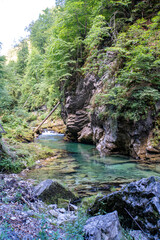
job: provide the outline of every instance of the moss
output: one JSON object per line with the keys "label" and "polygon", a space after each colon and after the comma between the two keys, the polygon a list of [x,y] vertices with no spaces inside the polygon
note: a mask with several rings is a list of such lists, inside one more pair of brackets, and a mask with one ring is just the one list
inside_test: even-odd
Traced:
{"label": "moss", "polygon": [[64,208],[68,210],[68,208],[70,201],[68,200],[59,198],[58,201],[58,207],[60,208]]}
{"label": "moss", "polygon": [[6,138],[7,139],[3,139],[3,144],[5,147],[4,149],[5,153],[2,159],[1,160],[0,168],[5,172],[5,171],[10,172],[19,172],[23,169],[27,167],[32,167],[38,159],[45,159],[47,158],[55,155],[55,153],[53,150],[46,147],[43,147],[42,149],[41,145],[40,145],[36,143],[29,143],[29,144],[18,142],[17,141],[12,139]]}
{"label": "moss", "polygon": [[85,197],[82,202],[82,209],[86,210],[92,207],[94,203],[98,196],[99,197],[104,195],[99,194],[94,196],[89,197]]}

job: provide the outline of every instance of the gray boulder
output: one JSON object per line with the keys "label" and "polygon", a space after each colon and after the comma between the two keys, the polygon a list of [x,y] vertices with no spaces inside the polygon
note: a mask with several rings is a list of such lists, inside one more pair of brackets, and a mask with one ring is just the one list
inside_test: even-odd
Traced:
{"label": "gray boulder", "polygon": [[50,204],[58,203],[58,199],[73,200],[76,198],[74,194],[69,190],[65,189],[62,185],[57,182],[50,179],[46,179],[48,180],[43,181],[34,188],[34,195],[42,200],[47,203]]}
{"label": "gray boulder", "polygon": [[90,214],[95,214],[102,210],[106,212],[109,212],[117,210],[119,215],[121,217],[123,224],[127,227],[135,229],[139,229],[143,230],[142,232],[149,236],[148,239],[156,239],[154,240],[160,239],[160,178],[156,177],[151,177],[146,179],[142,179],[139,181],[130,183],[124,187],[119,191],[108,195],[101,198],[97,198],[93,206],[89,211]]}
{"label": "gray boulder", "polygon": [[118,215],[117,211],[114,211],[114,212],[106,214],[107,215],[101,215],[89,218],[87,221],[85,227],[84,225],[85,239],[88,240],[119,240],[123,239],[122,236],[121,227],[119,222]]}

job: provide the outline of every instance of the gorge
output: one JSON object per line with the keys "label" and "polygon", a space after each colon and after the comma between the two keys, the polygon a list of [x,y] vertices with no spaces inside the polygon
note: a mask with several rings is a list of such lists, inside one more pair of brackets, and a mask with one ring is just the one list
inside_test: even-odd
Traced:
{"label": "gorge", "polygon": [[[8,239],[57,240],[119,240],[140,239],[139,232],[143,239],[159,240],[160,236],[160,106],[160,4],[158,0],[56,0],[56,8],[46,9],[40,13],[39,18],[31,23],[27,28],[28,36],[20,41],[7,56],[0,56],[0,124],[5,130],[0,137],[0,238],[4,240]],[[57,107],[53,115],[48,119],[49,114],[53,108]],[[39,127],[47,119],[44,125]]]}

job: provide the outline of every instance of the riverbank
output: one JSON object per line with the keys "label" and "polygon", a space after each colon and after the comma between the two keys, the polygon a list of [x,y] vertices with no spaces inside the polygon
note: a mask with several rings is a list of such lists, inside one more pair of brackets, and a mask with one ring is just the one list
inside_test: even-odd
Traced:
{"label": "riverbank", "polygon": [[[2,122],[3,127],[5,131],[1,137],[0,135],[0,149],[2,152],[0,155],[0,172],[15,173],[22,171],[25,168],[30,168],[36,164],[34,163],[38,160],[45,159],[49,157],[53,157],[56,155],[55,151],[46,147],[42,148],[39,144],[34,142],[34,140],[38,135],[34,134],[34,130],[40,123],[45,117],[47,113],[45,113],[42,111],[30,112],[30,113],[23,109],[15,110],[11,112],[7,111],[0,117],[0,121]],[[57,117],[58,116],[52,117],[42,126],[41,131],[48,129],[63,133],[65,132],[65,126],[62,120]]]}
{"label": "riverbank", "polygon": [[[86,207],[83,202],[78,207],[68,202],[68,205],[64,208],[59,208],[54,200],[51,204],[47,204],[40,199],[48,192],[50,188],[46,186],[53,183],[53,186],[63,188],[66,193],[70,194],[72,193],[64,189],[64,187],[50,180],[45,181],[37,186],[35,186],[35,181],[33,180],[24,181],[15,174],[5,175],[7,174],[0,174],[0,239],[4,240],[8,239],[13,240],[82,240],[103,240],[105,236],[107,240],[114,240],[116,236],[116,240],[137,240],[141,239],[146,240],[150,239],[155,240],[159,239],[160,234],[159,229],[159,215],[160,215],[158,206],[160,197],[160,178],[153,177],[128,184],[119,191],[105,196],[99,196],[88,203]],[[86,214],[86,210],[90,213],[93,217]],[[139,196],[139,200],[137,200],[137,193]],[[40,194],[39,196],[37,193],[37,189]],[[51,201],[52,197],[48,195]]]}
{"label": "riverbank", "polygon": [[33,190],[35,184],[34,180],[25,181],[20,178],[15,174],[6,175],[4,174],[0,174],[1,191],[0,196],[0,239],[12,239],[16,240],[21,239],[65,239],[67,225],[64,224],[69,221],[74,221],[77,217],[77,211],[69,210],[71,209],[66,210],[63,208],[58,208],[56,204],[52,204],[48,205],[43,202],[36,197]]}

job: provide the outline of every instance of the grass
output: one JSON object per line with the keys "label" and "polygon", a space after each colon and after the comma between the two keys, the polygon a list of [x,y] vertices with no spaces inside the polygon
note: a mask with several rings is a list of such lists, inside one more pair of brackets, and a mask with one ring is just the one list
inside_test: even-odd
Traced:
{"label": "grass", "polygon": [[56,154],[54,150],[40,145],[40,144],[32,142],[33,143],[25,143],[17,142],[17,141],[13,139],[12,139],[7,138],[3,139],[3,144],[6,154],[2,155],[0,161],[0,171],[3,172],[13,172],[17,173],[21,171],[22,169],[33,166],[37,160],[44,159],[54,156]]}

